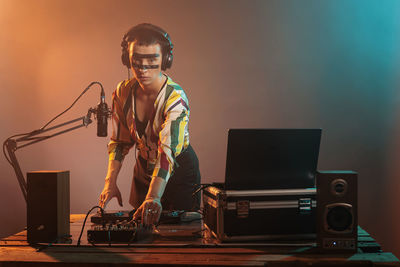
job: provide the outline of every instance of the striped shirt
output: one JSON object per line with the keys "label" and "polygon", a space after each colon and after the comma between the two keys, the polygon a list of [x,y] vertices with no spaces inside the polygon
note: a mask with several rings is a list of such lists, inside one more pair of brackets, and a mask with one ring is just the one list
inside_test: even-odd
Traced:
{"label": "striped shirt", "polygon": [[189,112],[188,100],[182,88],[169,77],[167,77],[167,81],[158,94],[153,107],[153,112],[145,129],[144,134],[140,137],[136,129],[134,112],[135,106],[133,93],[136,86],[140,86],[134,78],[120,83],[114,92],[112,98],[112,112],[113,130],[111,139],[108,145],[109,160],[115,160],[122,161],[132,146],[136,145],[140,157],[147,161],[147,170],[150,171],[152,177],[159,177],[168,181],[174,170],[176,164],[176,157],[189,146],[188,121],[189,123]]}

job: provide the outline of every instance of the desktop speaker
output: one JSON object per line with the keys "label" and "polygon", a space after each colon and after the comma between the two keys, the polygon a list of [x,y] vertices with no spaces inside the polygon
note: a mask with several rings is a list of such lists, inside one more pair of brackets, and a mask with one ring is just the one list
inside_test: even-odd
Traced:
{"label": "desktop speaker", "polygon": [[319,171],[316,176],[317,194],[317,244],[320,249],[325,252],[331,251],[334,252],[355,252],[357,249],[357,228],[358,224],[357,219],[357,173],[352,171]]}
{"label": "desktop speaker", "polygon": [[70,213],[69,173],[69,171],[36,171],[27,173],[27,237],[28,243],[55,243],[60,241],[64,238],[68,238],[70,234],[70,223],[69,219]]}

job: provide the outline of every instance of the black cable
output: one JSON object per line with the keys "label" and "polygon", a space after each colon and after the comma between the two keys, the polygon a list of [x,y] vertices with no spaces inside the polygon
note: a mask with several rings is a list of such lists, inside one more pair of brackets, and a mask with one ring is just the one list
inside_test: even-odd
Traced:
{"label": "black cable", "polygon": [[26,136],[30,134],[31,133],[25,133],[21,134],[16,134],[7,138],[3,143],[3,153],[6,159],[9,163],[9,164],[13,166],[12,162],[8,155],[7,156],[6,150],[7,142],[11,139],[15,137],[24,136]]}
{"label": "black cable", "polygon": [[202,184],[195,184],[196,188],[197,187],[192,194],[192,197],[196,196],[195,195],[208,187],[213,186],[213,184],[204,184],[200,183]]}
{"label": "black cable", "polygon": [[63,235],[58,237],[53,241],[52,242],[45,244],[47,245],[39,245],[37,249],[36,248],[36,252],[40,252],[52,246],[53,246],[54,243],[59,243],[57,242],[61,239],[68,239],[68,241],[71,241],[71,235]]}
{"label": "black cable", "polygon": [[83,232],[86,222],[87,219],[91,211],[95,209],[95,208],[99,208],[101,212],[101,216],[105,215],[104,214],[104,209],[99,206],[95,206],[91,208],[86,215],[86,216],[84,220],[80,234],[77,242],[77,246],[79,247],[80,245],[80,243]]}
{"label": "black cable", "polygon": [[92,246],[97,247],[97,245],[92,241],[88,241]]}
{"label": "black cable", "polygon": [[[104,89],[101,83],[96,81],[95,82],[91,82],[84,90],[75,100],[68,108],[56,116],[43,126],[38,130],[43,130],[51,123],[59,117],[65,113],[72,108],[77,101],[89,90],[89,88],[95,84],[97,84],[101,87],[102,93],[103,95],[104,93]],[[32,133],[35,132],[34,130]]]}
{"label": "black cable", "polygon": [[[195,186],[195,190],[193,190],[192,195],[193,200],[194,198],[194,203],[192,207],[192,209],[193,211],[196,204],[197,201],[201,202],[201,196],[201,194],[199,197],[198,193],[199,193],[208,187],[213,186],[213,184],[205,184],[199,183],[201,184],[194,184]],[[201,210],[200,208],[199,206],[199,210]],[[200,202],[200,207],[201,205],[201,203]],[[200,199],[198,198],[200,197]]]}
{"label": "black cable", "polygon": [[3,143],[3,153],[6,159],[11,166],[14,167],[14,166],[6,150],[7,143],[13,138],[22,136],[26,137],[39,132],[45,129],[48,125],[72,108],[77,101],[95,84],[98,84],[101,88],[101,92],[103,96],[104,94],[104,89],[101,83],[96,81],[94,81],[89,84],[83,91],[74,101],[68,108],[53,118],[43,126],[39,129],[27,133],[17,134],[16,134],[7,138]]}

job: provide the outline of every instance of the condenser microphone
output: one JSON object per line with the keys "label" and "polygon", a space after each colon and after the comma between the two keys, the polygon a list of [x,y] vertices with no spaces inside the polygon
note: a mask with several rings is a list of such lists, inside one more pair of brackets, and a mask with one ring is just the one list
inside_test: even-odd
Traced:
{"label": "condenser microphone", "polygon": [[108,111],[108,107],[106,103],[105,102],[105,94],[103,90],[101,92],[100,102],[97,106],[96,112],[97,122],[97,136],[102,137],[106,137],[107,135],[107,127]]}

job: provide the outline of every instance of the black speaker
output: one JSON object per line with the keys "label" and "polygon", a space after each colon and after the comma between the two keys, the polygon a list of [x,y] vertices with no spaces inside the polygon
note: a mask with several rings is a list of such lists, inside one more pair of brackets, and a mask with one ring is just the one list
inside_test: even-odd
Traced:
{"label": "black speaker", "polygon": [[356,252],[357,248],[357,229],[358,225],[357,214],[357,173],[352,171],[318,171],[316,176],[317,194],[317,244],[320,249],[325,252],[331,251],[334,252]]}
{"label": "black speaker", "polygon": [[27,237],[28,243],[54,243],[59,242],[70,235],[70,206],[69,171],[36,171],[27,173]]}

